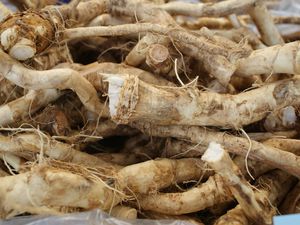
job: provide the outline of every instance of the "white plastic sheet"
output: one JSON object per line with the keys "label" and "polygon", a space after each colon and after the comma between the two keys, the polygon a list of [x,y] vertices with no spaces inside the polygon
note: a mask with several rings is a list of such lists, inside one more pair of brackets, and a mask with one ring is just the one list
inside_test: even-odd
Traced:
{"label": "white plastic sheet", "polygon": [[63,216],[50,216],[46,217],[36,216],[29,216],[17,217],[10,220],[4,221],[0,221],[0,225],[72,225],[129,225],[155,225],[153,224],[162,225],[192,225],[191,223],[183,221],[159,220],[148,220],[144,219],[132,220],[123,220],[112,217],[107,214],[102,212],[98,210],[88,212],[71,214],[67,214]]}

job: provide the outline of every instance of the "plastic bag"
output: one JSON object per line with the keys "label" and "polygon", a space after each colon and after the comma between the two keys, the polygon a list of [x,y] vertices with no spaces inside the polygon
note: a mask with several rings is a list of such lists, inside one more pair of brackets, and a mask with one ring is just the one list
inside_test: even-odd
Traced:
{"label": "plastic bag", "polygon": [[151,225],[155,224],[160,225],[192,225],[191,223],[184,221],[159,220],[148,220],[144,219],[130,220],[127,221],[112,217],[107,214],[102,212],[98,210],[88,212],[71,214],[67,214],[62,216],[50,216],[46,217],[36,216],[29,216],[17,217],[10,220],[4,221],[0,221],[0,225],[70,225],[68,224],[77,225]]}

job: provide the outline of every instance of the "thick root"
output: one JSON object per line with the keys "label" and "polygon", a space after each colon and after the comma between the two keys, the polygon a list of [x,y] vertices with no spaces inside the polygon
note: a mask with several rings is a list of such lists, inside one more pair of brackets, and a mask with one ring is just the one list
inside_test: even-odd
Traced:
{"label": "thick root", "polygon": [[[0,178],[1,206],[1,210],[0,214],[1,218],[8,218],[25,212],[40,213],[44,210],[48,213],[53,208],[62,206],[71,207],[77,207],[87,209],[100,208],[105,210],[115,205],[120,201],[120,197],[113,190],[109,188],[100,180],[95,180],[60,169],[43,166],[35,166],[30,172],[24,173],[18,175],[2,177]],[[17,198],[14,196],[20,196]]]}
{"label": "thick root", "polygon": [[249,76],[261,74],[267,74],[267,75],[279,73],[294,74],[300,74],[300,68],[299,59],[300,55],[299,46],[299,41],[295,41],[287,44],[281,45],[277,45],[270,47],[254,51],[249,55],[251,56],[239,60],[237,65],[237,69],[235,74],[241,76]]}
{"label": "thick root", "polygon": [[258,0],[257,4],[256,2],[250,11],[250,14],[260,32],[263,41],[269,46],[280,44],[284,44],[284,41],[274,23],[273,19],[271,15],[267,9],[265,3],[261,1],[260,3]]}
{"label": "thick root", "polygon": [[18,134],[10,137],[4,136],[0,136],[0,141],[1,145],[0,150],[4,152],[10,152],[31,159],[30,156],[37,154],[46,154],[49,158],[63,161],[70,162],[92,167],[108,168],[108,169],[112,170],[115,168],[121,168],[119,167],[101,160],[98,158],[89,154],[75,150],[70,145],[60,142],[51,139],[46,136],[37,134]]}
{"label": "thick root", "polygon": [[[200,159],[181,159],[177,160],[163,159],[153,160],[125,167],[117,173],[117,177],[118,183],[122,190],[127,189],[131,192],[137,193],[144,194],[156,193],[159,189],[165,188],[173,184],[180,183],[184,181],[197,180],[201,179],[205,174],[205,166]],[[142,173],[141,171],[147,171],[146,173]]]}
{"label": "thick root", "polygon": [[[136,121],[150,121],[158,125],[172,124],[185,125],[214,126],[237,129],[262,119],[266,116],[268,112],[292,104],[296,103],[299,97],[300,79],[285,80],[270,84],[257,89],[231,96],[208,92],[201,91],[197,89],[188,87],[184,88],[163,87],[153,86],[144,82],[133,76],[129,76],[126,78],[118,76],[112,76],[107,78],[109,85],[109,89],[108,93],[110,100],[109,106],[112,119],[118,123],[125,124]],[[265,98],[259,98],[263,94]]]}
{"label": "thick root", "polygon": [[61,90],[64,89],[71,89],[75,91],[82,102],[89,110],[96,113],[100,113],[102,109],[96,91],[92,85],[83,77],[77,72],[71,69],[56,69],[41,71],[37,71],[28,69],[18,62],[10,58],[8,55],[1,51],[0,55],[2,59],[0,64],[1,68],[1,72],[3,76],[12,82],[24,88],[34,90],[49,89],[56,88]]}
{"label": "thick root", "polygon": [[[286,152],[280,149],[268,146],[255,141],[251,141],[251,143],[245,138],[238,137],[221,132],[210,131],[206,129],[193,126],[151,126],[151,124],[137,124],[136,122],[135,126],[140,129],[144,132],[149,134],[153,136],[166,137],[175,137],[180,139],[189,141],[195,144],[201,143],[204,145],[208,146],[209,143],[214,141],[220,143],[230,152],[235,154],[244,156],[248,155],[250,159],[261,161],[275,167],[283,170],[300,178],[300,157],[292,153]],[[249,150],[249,144],[252,147]]]}
{"label": "thick root", "polygon": [[29,115],[33,114],[35,112],[41,108],[47,105],[51,102],[59,98],[62,94],[63,93],[61,93],[55,89],[46,89],[48,90],[30,91],[26,94],[26,95],[11,102],[7,104],[0,106],[0,126],[4,126],[13,123],[17,122],[21,119],[23,119]]}
{"label": "thick root", "polygon": [[142,209],[166,214],[171,215],[180,215],[199,211],[205,209],[209,207],[232,199],[230,190],[225,186],[223,181],[220,176],[212,176],[204,183],[196,187],[182,193],[164,193],[156,194],[145,196],[140,196],[138,201]]}

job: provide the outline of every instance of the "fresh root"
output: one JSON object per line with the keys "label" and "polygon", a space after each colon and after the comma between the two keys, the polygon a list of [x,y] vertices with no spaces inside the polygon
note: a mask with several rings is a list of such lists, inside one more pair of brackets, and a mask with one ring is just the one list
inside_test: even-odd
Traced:
{"label": "fresh root", "polygon": [[[125,124],[142,120],[151,122],[161,125],[171,124],[184,125],[213,126],[238,129],[244,126],[258,121],[266,117],[268,111],[272,111],[290,104],[296,103],[298,98],[299,80],[297,79],[285,80],[270,84],[257,89],[231,96],[216,93],[206,92],[190,87],[183,88],[163,87],[153,86],[144,82],[133,76],[124,77],[116,76],[111,76],[107,78],[109,85],[108,95],[110,99],[109,106],[112,119],[118,123]],[[258,97],[264,93],[264,99]]]}
{"label": "fresh root", "polygon": [[[46,165],[34,166],[31,171],[13,176],[0,177],[1,206],[1,210],[0,214],[1,218],[9,218],[22,213],[27,212],[47,214],[55,212],[55,208],[64,206],[69,207],[77,207],[87,209],[99,208],[106,210],[119,203],[121,198],[120,193],[115,193],[113,189],[105,185],[101,179],[96,177],[90,176],[90,177],[86,174],[78,172],[78,174]],[[14,196],[20,196],[17,198]]]}
{"label": "fresh root", "polygon": [[1,58],[3,59],[0,64],[1,68],[0,71],[5,78],[16,84],[21,87],[33,90],[48,89],[56,88],[61,90],[66,89],[71,89],[75,91],[82,102],[89,110],[96,113],[100,113],[102,109],[98,99],[96,91],[92,85],[83,77],[76,71],[71,69],[53,69],[49,70],[39,71],[28,69],[18,62],[10,58],[8,55],[1,51],[0,54]]}
{"label": "fresh root", "polygon": [[184,223],[225,225],[226,224],[249,225],[253,222],[270,225],[277,206],[284,213],[299,212],[299,184],[294,187],[300,175],[300,146],[298,125],[300,88],[299,32],[279,34],[277,23],[299,24],[299,16],[287,15],[283,17],[274,15],[273,7],[277,7],[278,1],[246,0],[204,0],[200,3],[160,0],[72,0],[65,4],[55,0],[21,0],[11,8],[21,10],[12,13],[5,3],[0,4],[0,217],[5,219],[24,214],[58,215],[97,209],[126,221],[140,218],[180,220]]}
{"label": "fresh root", "polygon": [[219,144],[211,142],[207,150],[203,156],[202,155],[202,160],[206,161],[212,169],[213,169],[221,176],[226,184],[230,189],[232,193],[238,202],[246,216],[253,221],[263,224],[272,224],[272,217],[275,213],[274,209],[270,206],[267,197],[266,193],[262,192],[255,192],[252,187],[243,176],[241,172],[231,159],[229,155]]}
{"label": "fresh root", "polygon": [[[197,181],[202,178],[205,174],[206,167],[200,159],[180,159],[176,160],[166,159],[161,159],[157,160],[152,160],[128,166],[127,166],[120,170],[117,174],[117,178],[120,188],[124,190],[128,187],[128,190],[135,193],[144,194],[150,194],[157,193],[158,190],[168,187],[173,184],[180,183],[184,181],[190,181],[194,180]],[[137,171],[146,171],[148,172],[145,174]]]}
{"label": "fresh root", "polygon": [[246,156],[253,160],[262,161],[276,168],[279,168],[285,171],[298,177],[300,176],[300,172],[299,167],[300,160],[299,156],[289,152],[286,152],[278,148],[271,147],[255,141],[247,139],[248,138],[239,137],[221,132],[217,132],[195,126],[152,126],[148,123],[135,123],[135,127],[136,127],[146,133],[150,134],[154,136],[165,137],[173,137],[191,142],[195,144],[201,143],[204,145],[208,146],[210,142],[214,141],[221,144],[228,151],[232,153],[246,157]]}

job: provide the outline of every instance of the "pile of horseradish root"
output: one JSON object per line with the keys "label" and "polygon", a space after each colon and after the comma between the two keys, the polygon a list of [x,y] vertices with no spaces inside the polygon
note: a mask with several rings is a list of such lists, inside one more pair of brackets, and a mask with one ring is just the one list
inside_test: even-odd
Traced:
{"label": "pile of horseradish root", "polygon": [[300,209],[300,182],[300,142],[299,137],[300,75],[300,32],[281,36],[277,24],[300,24],[300,16],[274,16],[270,11],[278,6],[277,0],[236,0],[189,2],[155,0],[74,0],[67,4],[59,5],[55,1],[18,0],[19,11],[14,13],[0,3],[0,157],[0,214],[2,219],[23,215],[56,215],[100,209],[116,217],[130,219],[140,218],[186,220],[193,224],[218,225],[272,224],[273,215],[297,213]]}

